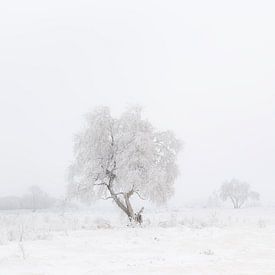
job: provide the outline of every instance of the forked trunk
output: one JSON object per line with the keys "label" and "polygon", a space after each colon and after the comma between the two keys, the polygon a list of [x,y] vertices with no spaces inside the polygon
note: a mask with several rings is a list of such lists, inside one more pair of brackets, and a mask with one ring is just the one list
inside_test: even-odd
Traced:
{"label": "forked trunk", "polygon": [[143,222],[142,215],[144,208],[142,207],[140,211],[136,213],[134,213],[132,206],[130,202],[130,197],[134,194],[134,190],[132,189],[128,192],[127,193],[123,193],[124,201],[119,198],[119,195],[122,195],[122,193],[118,193],[114,192],[113,187],[113,182],[116,176],[112,173],[109,172],[110,176],[109,181],[109,185],[108,183],[107,188],[109,191],[111,196],[117,205],[128,217],[130,221],[130,222],[134,222],[140,224]]}
{"label": "forked trunk", "polygon": [[115,193],[112,188],[111,185],[107,186],[107,187],[111,195],[111,196],[119,208],[126,214],[128,218],[131,223],[133,222],[139,224],[140,224],[143,222],[142,215],[144,208],[143,206],[140,211],[136,213],[134,213],[130,200],[130,197],[133,195],[134,191],[132,190],[127,193],[124,193],[123,195],[124,199],[124,203],[118,196],[119,195]]}
{"label": "forked trunk", "polygon": [[142,213],[144,209],[144,207],[142,207],[140,211],[136,213],[134,213],[130,200],[130,196],[132,196],[133,192],[134,191],[130,191],[129,193],[124,194],[125,203],[126,205],[127,211],[126,213],[131,223],[133,222],[138,224],[142,224],[143,220],[142,215]]}

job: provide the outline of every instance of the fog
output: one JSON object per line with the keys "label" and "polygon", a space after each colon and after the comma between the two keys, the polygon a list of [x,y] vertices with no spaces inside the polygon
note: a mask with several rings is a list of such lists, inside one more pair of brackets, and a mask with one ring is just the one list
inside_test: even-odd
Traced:
{"label": "fog", "polygon": [[56,197],[64,195],[66,183],[66,170],[72,159],[73,135],[83,126],[83,115],[98,105],[110,106],[114,114],[118,115],[129,106],[138,104],[144,107],[144,115],[158,128],[163,130],[170,129],[185,143],[179,159],[181,174],[177,181],[174,202],[180,205],[184,201],[194,200],[206,197],[225,180],[235,177],[247,182],[261,194],[263,201],[275,202],[275,81],[275,33],[275,1],[166,1],[45,1],[2,1],[0,8],[0,121],[1,128],[0,143],[0,195],[22,195],[30,185],[36,184]]}

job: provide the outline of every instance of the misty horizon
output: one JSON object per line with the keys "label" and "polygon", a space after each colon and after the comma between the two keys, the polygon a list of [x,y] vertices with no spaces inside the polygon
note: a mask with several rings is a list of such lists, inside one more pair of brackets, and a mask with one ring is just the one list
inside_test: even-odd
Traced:
{"label": "misty horizon", "polygon": [[178,160],[180,175],[175,184],[176,192],[172,202],[179,205],[185,201],[206,198],[226,180],[237,178],[250,184],[252,188],[260,193],[262,202],[274,202],[275,186],[274,166],[275,162],[275,95],[274,72],[275,57],[274,52],[275,41],[273,33],[275,3],[264,1],[270,8],[248,1],[238,2],[238,10],[233,2],[221,7],[218,1],[185,3],[179,2],[167,6],[165,1],[148,1],[135,4],[124,1],[114,3],[110,1],[94,2],[80,1],[77,5],[72,1],[58,1],[40,3],[30,0],[31,5],[26,7],[21,1],[4,2],[0,11],[1,32],[0,59],[0,115],[1,126],[0,147],[1,157],[0,196],[23,195],[31,185],[37,185],[56,197],[65,196],[67,169],[72,160],[73,137],[83,126],[85,114],[100,105],[109,106],[114,115],[118,116],[129,106],[137,104],[144,107],[144,115],[157,129],[172,130],[184,145]]}

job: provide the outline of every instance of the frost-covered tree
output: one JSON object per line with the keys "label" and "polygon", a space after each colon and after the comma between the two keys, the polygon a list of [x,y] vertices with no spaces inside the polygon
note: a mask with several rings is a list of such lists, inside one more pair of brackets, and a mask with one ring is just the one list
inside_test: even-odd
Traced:
{"label": "frost-covered tree", "polygon": [[163,203],[173,195],[173,184],[178,174],[176,159],[180,147],[180,143],[170,131],[161,132],[154,129],[150,122],[142,118],[140,108],[132,108],[123,113],[119,118],[112,117],[108,107],[99,107],[93,112],[86,115],[86,127],[75,137],[74,146],[74,161],[69,170],[69,181],[68,190],[70,196],[90,201],[94,199],[111,199],[128,217],[130,221],[142,223],[142,214],[143,208],[136,212],[134,210],[131,203],[131,199],[134,195],[138,198],[147,199],[158,204]]}
{"label": "frost-covered tree", "polygon": [[226,182],[222,184],[220,191],[220,196],[223,201],[225,201],[228,199],[230,199],[232,203],[234,208],[241,208],[246,201],[250,198],[253,200],[259,200],[259,196],[260,197],[258,193],[250,190],[250,185],[244,182],[240,182],[240,181],[236,179],[232,179],[231,181]]}

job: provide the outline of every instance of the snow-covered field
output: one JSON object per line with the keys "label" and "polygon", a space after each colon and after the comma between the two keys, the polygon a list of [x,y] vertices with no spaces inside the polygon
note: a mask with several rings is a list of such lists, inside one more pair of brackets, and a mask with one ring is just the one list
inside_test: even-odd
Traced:
{"label": "snow-covered field", "polygon": [[134,274],[229,274],[236,275],[240,274],[275,275],[275,208],[248,208],[239,210],[227,209],[183,209],[179,211],[145,213],[146,218],[143,227],[128,228],[126,219],[122,219],[119,214],[109,215],[92,211],[68,212],[62,215],[58,212],[0,212],[0,275],[53,275]]}

